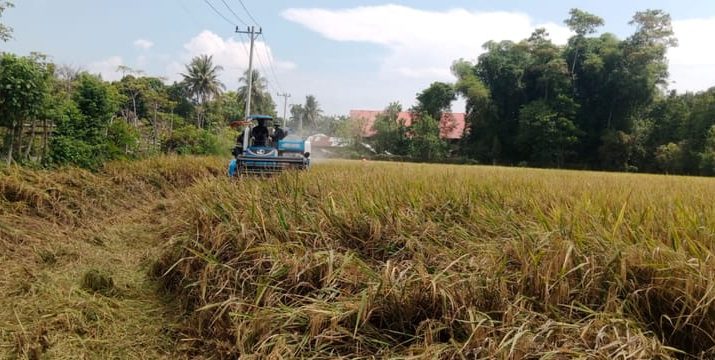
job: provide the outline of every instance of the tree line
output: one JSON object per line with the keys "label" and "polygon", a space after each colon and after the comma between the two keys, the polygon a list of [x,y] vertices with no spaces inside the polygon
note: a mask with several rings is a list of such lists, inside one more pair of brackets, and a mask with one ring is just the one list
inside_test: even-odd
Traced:
{"label": "tree line", "polygon": [[[601,17],[573,8],[565,22],[574,34],[565,45],[554,45],[545,29],[537,29],[523,41],[490,41],[483,45],[485,51],[474,63],[461,59],[454,62],[451,70],[458,80],[453,84],[436,82],[417,96],[416,121],[410,128],[396,122],[397,103],[389,105],[375,125],[378,135],[371,140],[380,150],[427,160],[444,160],[450,155],[496,164],[715,175],[715,88],[702,92],[681,94],[667,89],[668,79],[667,49],[677,46],[669,14],[659,10],[638,11],[629,23],[636,29],[626,40],[607,32],[597,35],[604,22]],[[435,136],[440,133],[437,124],[443,112],[449,111],[456,94],[466,99],[467,128],[463,139],[456,144],[449,144]],[[413,150],[418,142],[423,151]],[[425,142],[425,131],[432,136]]]}
{"label": "tree line", "polygon": [[[46,55],[35,53],[25,56],[0,52],[0,135],[2,139],[2,154],[6,164],[16,163],[39,166],[53,166],[72,165],[96,169],[109,160],[139,158],[161,153],[198,154],[229,154],[237,133],[227,127],[230,122],[245,117],[245,105],[248,94],[248,79],[252,76],[252,113],[276,115],[276,105],[267,87],[267,80],[257,71],[245,72],[239,80],[240,86],[236,91],[227,91],[220,79],[223,68],[215,64],[211,56],[201,55],[192,59],[181,74],[181,80],[169,84],[162,78],[146,75],[143,71],[120,65],[116,70],[122,75],[119,81],[105,81],[100,77],[74,67],[52,63]],[[305,125],[306,132],[316,129],[331,131],[336,118],[324,117],[315,96],[307,96],[305,105],[293,106],[290,126]],[[12,39],[12,29],[0,23],[0,43]],[[0,0],[0,15],[13,6],[12,2]]]}

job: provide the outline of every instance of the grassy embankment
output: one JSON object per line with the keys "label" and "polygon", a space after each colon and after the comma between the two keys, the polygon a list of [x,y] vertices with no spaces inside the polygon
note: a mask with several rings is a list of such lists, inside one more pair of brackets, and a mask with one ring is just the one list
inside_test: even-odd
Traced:
{"label": "grassy embankment", "polygon": [[174,220],[164,227],[161,236],[169,241],[155,269],[168,290],[178,295],[190,318],[184,322],[184,347],[197,356],[260,358],[408,357],[429,358],[628,358],[715,357],[715,259],[711,256],[715,243],[715,183],[714,179],[503,168],[347,162],[327,162],[304,174],[289,174],[268,180],[203,181],[182,194]]}
{"label": "grassy embankment", "polygon": [[173,194],[201,179],[223,174],[223,160],[211,158],[185,158],[163,157],[134,163],[113,163],[97,174],[75,169],[51,171],[38,171],[16,168],[0,169],[0,265],[0,358],[40,358],[44,359],[173,358],[176,340],[175,322],[181,314],[156,291],[156,282],[149,280],[148,270],[159,255],[160,239],[154,235],[163,222],[174,218],[170,212]]}

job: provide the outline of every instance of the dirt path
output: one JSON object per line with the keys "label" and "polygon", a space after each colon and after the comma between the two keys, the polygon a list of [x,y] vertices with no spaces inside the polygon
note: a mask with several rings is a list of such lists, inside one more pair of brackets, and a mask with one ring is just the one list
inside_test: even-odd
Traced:
{"label": "dirt path", "polygon": [[[142,359],[177,358],[173,352],[175,346],[173,325],[177,317],[171,310],[176,308],[163,299],[147,275],[160,250],[160,241],[156,235],[167,216],[172,198],[152,202],[112,218],[102,219],[90,227],[70,230],[60,228],[39,230],[31,235],[43,239],[33,244],[24,244],[26,251],[13,254],[0,254],[0,262],[4,269],[0,279],[0,312],[0,358],[81,359]],[[103,287],[102,280],[109,280],[113,283]]]}

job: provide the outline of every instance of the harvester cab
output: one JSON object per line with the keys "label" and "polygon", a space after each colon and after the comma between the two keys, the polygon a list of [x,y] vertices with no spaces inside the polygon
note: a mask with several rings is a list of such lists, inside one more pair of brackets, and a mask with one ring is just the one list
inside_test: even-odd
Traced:
{"label": "harvester cab", "polygon": [[273,125],[273,130],[269,130],[269,125],[274,122],[273,117],[266,115],[252,115],[246,121],[234,122],[232,126],[244,126],[244,130],[237,140],[237,144],[233,151],[234,159],[229,163],[228,175],[232,177],[245,174],[266,175],[275,174],[290,169],[307,170],[310,166],[310,142],[298,136],[288,134],[287,130],[280,127],[277,123]]}

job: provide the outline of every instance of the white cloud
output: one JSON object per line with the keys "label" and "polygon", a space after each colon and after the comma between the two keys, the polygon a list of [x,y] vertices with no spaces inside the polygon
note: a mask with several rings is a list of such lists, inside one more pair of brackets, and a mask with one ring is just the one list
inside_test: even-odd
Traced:
{"label": "white cloud", "polygon": [[482,45],[489,40],[511,40],[516,41],[526,38],[536,28],[545,26],[554,42],[562,44],[566,42],[570,34],[566,27],[553,23],[536,24],[527,14],[512,12],[481,12],[458,9],[443,11],[426,11],[398,5],[380,5],[338,10],[316,9],[289,9],[283,12],[283,17],[300,24],[331,40],[373,43],[386,47],[390,52],[383,61],[382,71],[384,75],[399,74],[404,77],[430,79],[450,79],[450,64],[458,58],[467,58],[474,59],[483,52]]}
{"label": "white cloud", "polygon": [[[179,73],[186,71],[183,64],[188,63],[193,57],[204,54],[213,56],[214,64],[222,66],[224,70],[221,74],[221,79],[227,87],[232,88],[236,87],[238,80],[248,67],[249,44],[247,39],[243,41],[232,38],[223,38],[213,32],[205,30],[184,44],[184,53],[180,56],[181,62],[176,61],[168,64],[166,68],[168,77],[173,80],[181,79]],[[254,45],[254,68],[262,72],[262,75],[271,83],[274,78],[269,62],[273,64],[273,69],[279,75],[297,67],[293,62],[276,59],[270,47],[265,42],[256,41]]]}
{"label": "white cloud", "polygon": [[668,56],[669,60],[671,77],[673,83],[671,87],[680,91],[696,91],[705,90],[715,85],[715,47],[709,46],[712,36],[715,32],[715,17],[710,18],[678,20],[673,21],[673,29],[679,41],[679,46],[669,50]]}
{"label": "white cloud", "polygon": [[106,59],[95,62],[88,65],[88,70],[90,73],[97,74],[101,75],[104,80],[111,81],[115,81],[121,79],[121,74],[116,70],[119,66],[123,65],[123,59],[119,56],[113,56]]}
{"label": "white cloud", "polygon": [[144,39],[138,39],[133,43],[135,47],[144,50],[148,50],[154,46],[154,44],[152,41]]}

